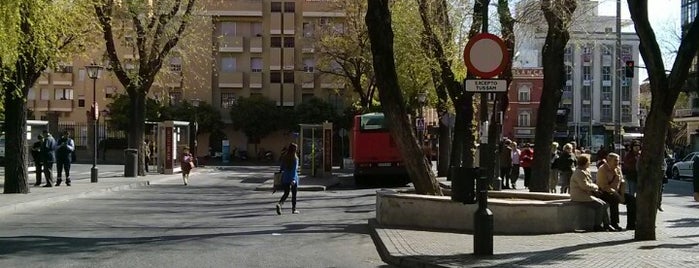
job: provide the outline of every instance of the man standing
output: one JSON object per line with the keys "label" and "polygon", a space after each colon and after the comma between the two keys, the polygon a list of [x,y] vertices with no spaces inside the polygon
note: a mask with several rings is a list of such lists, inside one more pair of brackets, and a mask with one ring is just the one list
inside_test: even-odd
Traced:
{"label": "man standing", "polygon": [[500,155],[500,175],[502,179],[502,183],[501,188],[504,189],[510,189],[512,162],[512,153],[511,144],[512,142],[508,139],[506,139],[500,144],[501,148],[499,153]]}
{"label": "man standing", "polygon": [[44,176],[46,179],[46,184],[42,187],[53,187],[53,182],[54,182],[52,173],[53,165],[56,159],[55,152],[56,145],[56,141],[53,137],[47,130],[43,131],[44,140],[41,147],[41,154],[43,162],[43,168]]}
{"label": "man standing", "polygon": [[31,154],[34,162],[36,175],[36,182],[33,186],[39,186],[41,185],[42,177],[42,164],[43,160],[41,154],[41,149],[43,141],[43,137],[41,134],[37,136],[38,140],[32,145]]}
{"label": "man standing", "polygon": [[58,175],[57,180],[55,186],[60,186],[62,179],[62,175],[64,169],[65,171],[66,185],[71,187],[70,170],[72,157],[71,157],[74,152],[74,142],[69,136],[69,131],[64,131],[61,137],[58,141],[58,146],[56,150],[56,158]]}

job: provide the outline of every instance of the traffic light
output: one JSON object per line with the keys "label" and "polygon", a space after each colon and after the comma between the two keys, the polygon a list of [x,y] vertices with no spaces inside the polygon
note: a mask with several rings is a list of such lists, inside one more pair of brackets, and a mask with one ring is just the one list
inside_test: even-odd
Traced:
{"label": "traffic light", "polygon": [[633,78],[634,76],[634,61],[626,61],[625,70],[625,77],[629,78]]}

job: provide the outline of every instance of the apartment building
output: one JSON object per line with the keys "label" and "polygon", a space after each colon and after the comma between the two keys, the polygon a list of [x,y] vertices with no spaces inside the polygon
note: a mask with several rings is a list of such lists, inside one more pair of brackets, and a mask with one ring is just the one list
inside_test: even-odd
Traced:
{"label": "apartment building", "polygon": [[[206,154],[209,147],[220,148],[222,139],[228,139],[232,146],[246,151],[248,142],[246,136],[232,129],[230,118],[230,108],[238,98],[259,95],[274,100],[281,106],[292,107],[312,97],[318,97],[326,100],[342,109],[346,96],[345,85],[335,77],[320,74],[317,68],[318,54],[315,50],[315,44],[319,41],[317,29],[330,27],[339,31],[343,30],[342,21],[344,14],[333,1],[290,0],[286,1],[253,0],[209,0],[200,2],[201,8],[189,26],[190,30],[166,61],[150,92],[151,97],[165,101],[198,100],[209,103],[220,109],[225,124],[221,129],[226,135],[210,141],[208,133],[199,133],[199,155]],[[96,59],[103,62],[105,50],[101,47],[87,53],[88,57],[77,57],[53,70],[47,71],[29,93],[29,108],[34,111],[34,119],[57,120],[64,124],[80,125],[91,120],[88,116],[93,98],[93,81],[87,77],[84,66]],[[115,94],[124,93],[124,89],[112,72],[106,69],[96,81],[96,98],[102,115],[108,117],[110,113],[106,108]],[[119,47],[119,57],[125,62],[126,68],[133,68],[138,55],[133,48],[133,37],[126,33]],[[270,149],[280,148],[294,139],[292,134],[279,131],[260,141],[263,147]],[[76,138],[88,135],[89,128],[74,129]]]}
{"label": "apartment building", "polygon": [[[615,125],[617,121],[617,111],[621,111],[621,125],[625,133],[640,132],[640,113],[638,100],[639,94],[638,69],[634,69],[634,78],[628,78],[624,76],[625,61],[639,62],[639,40],[635,32],[621,32],[621,54],[616,56],[616,17],[598,15],[598,1],[581,1],[575,15],[576,21],[570,29],[570,38],[564,56],[566,78],[562,88],[563,92],[560,107],[568,111],[568,129],[564,131],[556,131],[555,136],[561,138],[566,137],[570,140],[575,140],[583,146],[597,148],[602,145],[613,143]],[[542,50],[546,36],[545,26],[530,26],[531,37],[519,39],[516,48],[519,54],[514,63],[514,67],[542,67]],[[617,94],[621,94],[621,103],[617,103]],[[621,25],[629,25],[630,21],[624,20]],[[620,83],[620,92],[615,90]]]}
{"label": "apartment building", "polygon": [[533,68],[513,68],[513,80],[507,93],[509,102],[508,109],[504,114],[503,123],[503,136],[515,141],[521,144],[534,142],[534,138],[536,129],[536,121],[543,85],[543,69],[538,67]]}

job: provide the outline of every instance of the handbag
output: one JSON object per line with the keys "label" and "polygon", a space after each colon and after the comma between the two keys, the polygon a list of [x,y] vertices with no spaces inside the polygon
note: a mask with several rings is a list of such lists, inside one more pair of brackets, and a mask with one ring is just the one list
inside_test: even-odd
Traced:
{"label": "handbag", "polygon": [[281,189],[282,187],[282,173],[280,172],[275,172],[273,176],[273,193],[276,192],[277,189]]}

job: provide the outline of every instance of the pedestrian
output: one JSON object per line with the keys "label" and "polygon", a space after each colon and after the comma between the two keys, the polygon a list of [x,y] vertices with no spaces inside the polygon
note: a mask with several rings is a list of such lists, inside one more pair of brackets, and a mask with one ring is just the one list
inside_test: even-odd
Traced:
{"label": "pedestrian", "polygon": [[42,161],[42,169],[46,180],[46,184],[42,187],[53,187],[54,180],[53,177],[53,166],[56,161],[56,157],[55,152],[57,146],[56,141],[51,134],[47,130],[43,130],[42,135],[44,138],[40,151],[41,151]]}
{"label": "pedestrian", "polygon": [[579,202],[586,206],[591,207],[595,212],[595,218],[592,230],[595,231],[613,230],[610,227],[610,219],[607,213],[608,208],[608,204],[598,197],[602,194],[598,186],[593,182],[589,171],[590,163],[589,155],[584,154],[576,158],[576,168],[571,177],[570,186],[570,193],[571,201],[575,202]]}
{"label": "pedestrian", "polygon": [[149,166],[151,161],[151,157],[149,143],[150,143],[148,139],[145,139],[143,145],[142,151],[144,154],[144,162],[145,162],[144,166],[145,172],[149,172]]}
{"label": "pedestrian", "polygon": [[551,152],[550,166],[549,183],[549,187],[548,188],[550,193],[556,193],[556,186],[558,185],[559,177],[559,170],[557,169],[558,159],[559,161],[558,146],[559,145],[556,141],[552,143]]}
{"label": "pedestrian", "polygon": [[70,169],[71,167],[72,155],[74,152],[75,147],[73,139],[71,139],[68,131],[64,131],[61,136],[57,143],[56,156],[57,172],[57,181],[55,186],[59,186],[62,182],[62,174],[65,170],[66,185],[71,187]]}
{"label": "pedestrian", "polygon": [[693,180],[694,200],[698,202],[699,202],[699,155],[695,155],[693,158],[693,167],[692,165],[693,171]]}
{"label": "pedestrian", "polygon": [[180,161],[182,171],[182,175],[184,184],[186,186],[188,185],[190,172],[194,167],[194,162],[193,157],[189,150],[189,149],[188,145],[183,148],[183,152],[180,158],[181,163]]}
{"label": "pedestrian", "polygon": [[663,170],[662,177],[662,182],[661,187],[658,198],[658,204],[657,209],[662,212],[663,211],[662,206],[662,197],[664,190],[665,184],[669,183],[668,182],[668,178],[667,173],[668,166],[665,158],[661,165],[662,172]]}
{"label": "pedestrian", "polygon": [[516,181],[518,180],[520,173],[520,158],[519,158],[521,151],[517,148],[517,143],[513,141],[511,144],[511,157],[512,165],[510,178],[511,182],[511,187],[512,189],[516,189]]}
{"label": "pedestrian", "polygon": [[43,137],[40,133],[37,137],[37,141],[33,143],[31,151],[31,154],[34,162],[36,178],[36,182],[35,182],[34,186],[40,186],[42,181],[42,166],[43,162],[41,153],[41,149],[43,141]]}
{"label": "pedestrian", "polygon": [[501,148],[499,153],[500,155],[500,173],[502,178],[502,182],[501,189],[510,189],[511,174],[512,164],[512,153],[511,144],[512,142],[508,139],[506,139],[500,144]]}
{"label": "pedestrian", "polygon": [[568,193],[570,186],[571,178],[573,171],[576,166],[576,157],[574,154],[572,145],[569,143],[563,146],[563,151],[559,159],[557,168],[560,172],[561,186],[561,193]]}
{"label": "pedestrian", "polygon": [[[610,152],[606,150],[605,146],[600,146],[599,150],[596,153],[596,159],[597,163],[598,163],[604,159],[606,159],[606,158],[609,153]],[[598,167],[602,165],[600,164],[598,164]]]}
{"label": "pedestrian", "polygon": [[610,229],[619,231],[623,230],[619,225],[619,203],[623,201],[624,196],[622,187],[621,187],[623,178],[619,163],[620,156],[614,152],[607,155],[606,163],[599,168],[597,176],[597,184],[601,192],[599,197],[609,205],[610,219]]}
{"label": "pedestrian", "polygon": [[531,167],[533,160],[534,156],[534,152],[529,143],[525,143],[524,148],[521,152],[520,157],[520,164],[521,166],[524,170],[524,182],[525,188],[526,188],[530,187],[531,177]]}
{"label": "pedestrian", "polygon": [[299,159],[297,155],[297,146],[295,143],[291,143],[287,148],[287,150],[282,159],[280,167],[282,174],[281,182],[284,193],[276,205],[276,213],[281,216],[281,209],[289,194],[291,191],[292,199],[292,214],[297,214],[300,212],[296,209],[297,191],[299,180],[297,169],[298,169]]}
{"label": "pedestrian", "polygon": [[637,190],[637,179],[638,175],[637,168],[637,162],[639,158],[640,154],[641,146],[637,141],[633,141],[630,147],[630,149],[623,158],[622,171],[623,174],[628,186],[628,190],[627,193],[631,196],[635,197]]}

